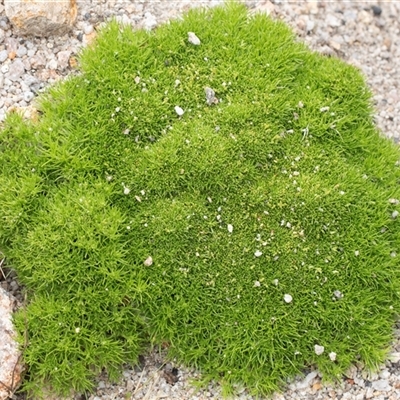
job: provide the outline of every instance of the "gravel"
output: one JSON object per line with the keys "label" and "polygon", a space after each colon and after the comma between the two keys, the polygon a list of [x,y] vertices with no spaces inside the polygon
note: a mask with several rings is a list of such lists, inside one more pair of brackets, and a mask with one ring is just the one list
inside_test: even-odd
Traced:
{"label": "gravel", "polygon": [[[262,10],[290,24],[300,39],[312,49],[329,56],[336,56],[359,68],[364,73],[367,82],[372,91],[375,108],[375,121],[382,134],[398,143],[400,139],[400,2],[392,1],[361,2],[338,0],[333,2],[321,1],[245,0],[246,4],[251,11]],[[121,0],[83,0],[78,3],[78,19],[72,34],[46,39],[17,37],[4,14],[4,5],[0,2],[0,121],[4,119],[6,112],[19,108],[28,119],[35,116],[35,97],[51,84],[75,72],[76,56],[80,48],[90,43],[96,35],[96,27],[114,15],[120,22],[136,28],[154,29],[158,24],[177,17],[194,5],[207,7],[222,4],[224,0],[199,0],[195,2],[187,0],[139,0],[132,2]],[[139,365],[134,367],[125,366],[122,378],[118,384],[109,383],[106,375],[100,377],[94,394],[77,396],[76,399],[104,400],[135,399],[174,399],[187,400],[222,399],[221,388],[216,384],[210,384],[207,388],[197,391],[189,384],[189,380],[199,376],[198,372],[165,361],[164,351],[154,351],[141,357]],[[352,367],[335,387],[321,383],[320,372],[310,369],[306,371],[304,377],[289,382],[283,393],[273,395],[274,400],[305,399],[356,399],[393,400],[400,399],[400,323],[395,328],[395,338],[389,359],[376,374],[368,374],[361,364]],[[7,280],[0,274],[0,285],[22,301],[21,291],[14,273],[3,267]],[[242,388],[238,388],[236,399],[245,400],[254,399]],[[14,399],[23,399],[22,395],[15,395]]]}

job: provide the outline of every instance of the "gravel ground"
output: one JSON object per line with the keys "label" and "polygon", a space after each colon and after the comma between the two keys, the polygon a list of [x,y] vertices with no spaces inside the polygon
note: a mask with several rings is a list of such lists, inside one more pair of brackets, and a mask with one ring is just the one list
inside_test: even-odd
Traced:
{"label": "gravel ground", "polygon": [[[375,116],[376,123],[383,134],[398,143],[400,138],[400,1],[323,1],[245,0],[246,5],[253,11],[262,9],[274,17],[286,21],[309,47],[327,55],[338,56],[362,70],[374,94]],[[4,4],[0,1],[0,121],[4,119],[5,113],[13,109],[20,109],[28,117],[34,117],[34,98],[50,84],[72,73],[79,48],[91,42],[96,35],[96,27],[111,16],[116,16],[121,22],[150,29],[167,20],[178,17],[192,6],[211,6],[222,4],[223,0],[137,0],[133,1],[113,0],[80,0],[78,4],[78,19],[74,30],[70,35],[45,39],[17,37],[4,14]],[[197,400],[222,398],[219,386],[213,385],[197,392],[189,383],[190,379],[198,376],[197,372],[166,362],[162,351],[142,356],[140,365],[133,368],[126,367],[120,382],[113,385],[108,382],[106,376],[100,377],[96,392],[90,395],[77,396],[76,399],[105,400],[140,399],[144,400],[167,399]],[[370,375],[359,365],[353,367],[336,387],[323,385],[318,371],[308,370],[303,378],[289,383],[282,393],[273,395],[274,400],[298,399],[302,400],[337,399],[356,399],[393,400],[400,399],[400,323],[395,328],[395,339],[389,360],[381,368],[379,373]],[[20,289],[14,275],[3,266],[6,279],[0,274],[0,285],[21,299]],[[253,399],[244,389],[235,399],[248,400]],[[13,399],[23,399],[21,395],[15,395]]]}

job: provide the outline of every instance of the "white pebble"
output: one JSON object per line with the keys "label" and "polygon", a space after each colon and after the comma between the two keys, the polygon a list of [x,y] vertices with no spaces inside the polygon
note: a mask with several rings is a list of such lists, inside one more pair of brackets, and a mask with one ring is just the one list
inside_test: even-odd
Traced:
{"label": "white pebble", "polygon": [[278,286],[279,282],[279,280],[277,279],[275,279],[271,282],[276,286]]}
{"label": "white pebble", "polygon": [[232,233],[233,231],[233,225],[229,224],[228,223],[227,228],[229,233]]}
{"label": "white pebble", "polygon": [[357,249],[354,254],[356,255],[354,256],[359,256],[360,253]]}
{"label": "white pebble", "polygon": [[337,356],[338,355],[334,352],[330,352],[329,355],[329,357],[331,361],[335,361]]}
{"label": "white pebble", "polygon": [[127,195],[130,193],[130,189],[126,187],[124,187],[124,194]]}
{"label": "white pebble", "polygon": [[260,287],[260,285],[261,285],[259,281],[255,281],[254,283],[254,287]]}
{"label": "white pebble", "polygon": [[188,40],[191,44],[196,45],[197,45],[197,46],[201,44],[200,40],[196,35],[194,32],[188,32]]}
{"label": "white pebble", "polygon": [[338,290],[335,290],[334,293],[335,298],[339,299],[343,298],[343,294]]}
{"label": "white pebble", "polygon": [[396,219],[398,217],[399,213],[396,209],[395,211],[393,211],[392,215],[391,215],[393,219]]}
{"label": "white pebble", "polygon": [[26,101],[28,103],[33,99],[35,95],[34,94],[34,93],[30,91],[26,91],[26,93],[25,91],[23,95],[24,101]]}
{"label": "white pebble", "polygon": [[284,301],[287,303],[291,303],[293,299],[291,295],[289,294],[285,294],[284,297]]}
{"label": "white pebble", "polygon": [[182,116],[184,114],[184,110],[180,107],[179,106],[175,106],[175,112],[176,112],[178,116]]}
{"label": "white pebble", "polygon": [[259,250],[257,250],[256,252],[255,250],[254,256],[256,257],[260,257],[262,254],[263,253]]}
{"label": "white pebble", "polygon": [[316,345],[315,344],[314,349],[316,354],[319,355],[323,354],[324,350],[324,346]]}
{"label": "white pebble", "polygon": [[144,265],[147,266],[151,266],[153,264],[153,260],[151,256],[150,256],[144,261]]}

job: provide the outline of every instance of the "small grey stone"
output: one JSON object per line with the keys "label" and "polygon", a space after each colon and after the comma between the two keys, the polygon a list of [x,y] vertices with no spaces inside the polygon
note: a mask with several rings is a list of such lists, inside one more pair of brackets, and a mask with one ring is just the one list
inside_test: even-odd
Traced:
{"label": "small grey stone", "polygon": [[53,59],[51,59],[47,64],[47,68],[51,69],[52,70],[56,70],[58,66],[58,64],[57,60]]}
{"label": "small grey stone", "polygon": [[88,35],[92,33],[94,29],[93,26],[88,24],[87,26],[86,24],[83,30],[85,35]]}
{"label": "small grey stone", "polygon": [[378,379],[380,380],[373,381],[371,386],[374,390],[381,391],[390,391],[392,388],[389,383],[388,380],[384,379]]}
{"label": "small grey stone", "polygon": [[14,59],[12,63],[10,69],[9,78],[11,81],[15,81],[19,80],[22,75],[23,75],[25,71],[25,67],[21,59]]}
{"label": "small grey stone", "polygon": [[39,83],[39,80],[35,77],[31,75],[27,75],[24,79],[24,83],[29,87],[33,85],[35,85]]}
{"label": "small grey stone", "polygon": [[382,8],[376,5],[374,5],[371,7],[374,15],[376,16],[380,16],[382,12]]}
{"label": "small grey stone", "polygon": [[29,49],[27,53],[28,58],[29,57],[33,57],[34,56],[36,52],[36,48],[32,48],[34,49]]}
{"label": "small grey stone", "polygon": [[46,59],[44,54],[42,51],[38,51],[31,59],[31,66],[36,69],[40,67],[44,67],[46,64]]}
{"label": "small grey stone", "polygon": [[389,378],[391,374],[390,373],[387,369],[382,370],[379,374],[379,377],[382,379],[387,379]]}
{"label": "small grey stone", "polygon": [[341,20],[332,14],[328,14],[327,18],[326,19],[326,23],[331,27],[340,27],[342,24]]}
{"label": "small grey stone", "polygon": [[16,52],[16,55],[21,58],[25,55],[27,54],[27,48],[25,46],[21,45],[22,46],[19,46]]}
{"label": "small grey stone", "polygon": [[27,92],[24,92],[23,96],[24,102],[25,100],[28,104],[35,96],[34,93],[30,91],[26,91]]}
{"label": "small grey stone", "polygon": [[7,37],[4,42],[9,53],[10,52],[16,52],[19,45],[19,43],[17,39],[12,37]]}
{"label": "small grey stone", "polygon": [[149,31],[153,29],[157,26],[157,21],[155,17],[149,12],[146,12],[145,14],[145,18],[143,22],[143,26],[145,30]]}
{"label": "small grey stone", "polygon": [[68,67],[69,60],[71,53],[70,51],[59,51],[57,55],[58,64],[59,68],[63,69]]}
{"label": "small grey stone", "polygon": [[7,50],[4,50],[0,51],[0,61],[1,63],[7,60],[8,56],[8,54]]}
{"label": "small grey stone", "polygon": [[389,354],[389,359],[392,363],[396,363],[400,362],[400,352],[391,352],[393,353]]}

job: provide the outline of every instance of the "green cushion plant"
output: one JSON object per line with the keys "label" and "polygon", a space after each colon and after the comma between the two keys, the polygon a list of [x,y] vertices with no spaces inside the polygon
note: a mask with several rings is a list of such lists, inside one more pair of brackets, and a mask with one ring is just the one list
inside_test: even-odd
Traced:
{"label": "green cushion plant", "polygon": [[[0,135],[0,246],[27,291],[27,306],[14,317],[24,347],[24,357],[28,370],[24,388],[38,398],[44,385],[59,393],[93,389],[96,375],[104,368],[115,380],[123,363],[133,363],[148,346],[167,345],[170,357],[202,371],[202,384],[214,379],[222,384],[224,394],[231,394],[236,384],[244,384],[255,396],[271,393],[312,364],[318,367],[328,381],[338,378],[356,361],[373,370],[385,359],[392,337],[393,325],[399,311],[400,278],[397,253],[400,248],[399,209],[400,189],[399,149],[379,135],[372,118],[371,94],[358,70],[335,58],[321,56],[295,40],[294,34],[282,23],[259,14],[248,16],[245,7],[231,2],[222,8],[190,11],[183,20],[161,26],[155,32],[135,31],[112,22],[102,29],[94,45],[82,50],[79,74],[49,89],[40,100],[41,117],[38,122],[27,122],[15,114],[9,116]],[[202,43],[194,44],[188,40],[188,32],[194,32]]]}

